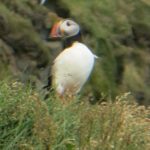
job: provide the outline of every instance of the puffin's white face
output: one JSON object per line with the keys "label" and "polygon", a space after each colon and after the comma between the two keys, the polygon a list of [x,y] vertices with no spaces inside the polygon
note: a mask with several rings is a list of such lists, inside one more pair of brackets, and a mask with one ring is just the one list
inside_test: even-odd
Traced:
{"label": "puffin's white face", "polygon": [[50,36],[51,38],[66,37],[71,37],[78,34],[80,30],[80,29],[79,25],[75,22],[69,19],[65,19],[67,20],[60,21],[53,26],[51,31]]}

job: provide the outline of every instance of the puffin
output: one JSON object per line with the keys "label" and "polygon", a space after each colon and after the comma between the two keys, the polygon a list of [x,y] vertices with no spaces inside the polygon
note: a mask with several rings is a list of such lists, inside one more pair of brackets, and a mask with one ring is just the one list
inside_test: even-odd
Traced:
{"label": "puffin", "polygon": [[81,90],[84,85],[87,81],[93,69],[96,57],[97,59],[98,57],[94,54],[93,54],[91,50],[83,43],[82,42],[80,26],[74,21],[70,19],[65,19],[57,22],[53,25],[49,36],[50,36],[51,39],[61,39],[63,44],[63,49],[62,51],[54,60],[51,71],[51,82],[52,86],[57,95],[61,97],[68,96],[73,96],[78,94]]}

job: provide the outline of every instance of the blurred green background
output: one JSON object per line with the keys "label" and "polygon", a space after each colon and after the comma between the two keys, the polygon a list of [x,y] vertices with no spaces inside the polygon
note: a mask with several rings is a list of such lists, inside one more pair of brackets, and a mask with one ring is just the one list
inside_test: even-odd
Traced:
{"label": "blurred green background", "polygon": [[47,0],[43,7],[37,0],[1,0],[0,3],[0,78],[1,80],[10,75],[15,77],[25,83],[30,82],[37,88],[40,90],[42,86],[46,83],[51,68],[51,64],[61,48],[61,42],[50,42],[46,40],[47,35],[52,25],[60,18],[71,18],[81,25],[83,36],[83,41],[94,53],[100,57],[97,61],[93,72],[88,82],[80,93],[84,96],[92,97],[92,99],[100,100],[104,97],[113,98],[117,95],[130,91],[138,103],[146,105],[150,104],[150,16],[150,0],[136,0],[138,1],[128,0],[82,0],[77,1],[75,0]]}

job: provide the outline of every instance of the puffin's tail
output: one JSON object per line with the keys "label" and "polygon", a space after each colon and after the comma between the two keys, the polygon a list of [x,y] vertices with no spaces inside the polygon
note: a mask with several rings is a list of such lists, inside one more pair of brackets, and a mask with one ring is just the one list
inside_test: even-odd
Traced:
{"label": "puffin's tail", "polygon": [[98,56],[94,54],[93,54],[95,59],[98,59],[100,57]]}
{"label": "puffin's tail", "polygon": [[52,77],[50,76],[49,75],[47,85],[46,85],[42,88],[45,89],[50,90],[52,85]]}

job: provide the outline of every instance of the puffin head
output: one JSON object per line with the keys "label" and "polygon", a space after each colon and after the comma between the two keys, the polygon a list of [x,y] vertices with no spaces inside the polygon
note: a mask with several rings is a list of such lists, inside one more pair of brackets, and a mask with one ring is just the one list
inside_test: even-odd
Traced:
{"label": "puffin head", "polygon": [[75,36],[79,34],[80,32],[80,26],[74,21],[70,19],[64,19],[66,20],[62,20],[54,24],[50,33],[50,37],[51,39],[64,38],[70,38]]}

